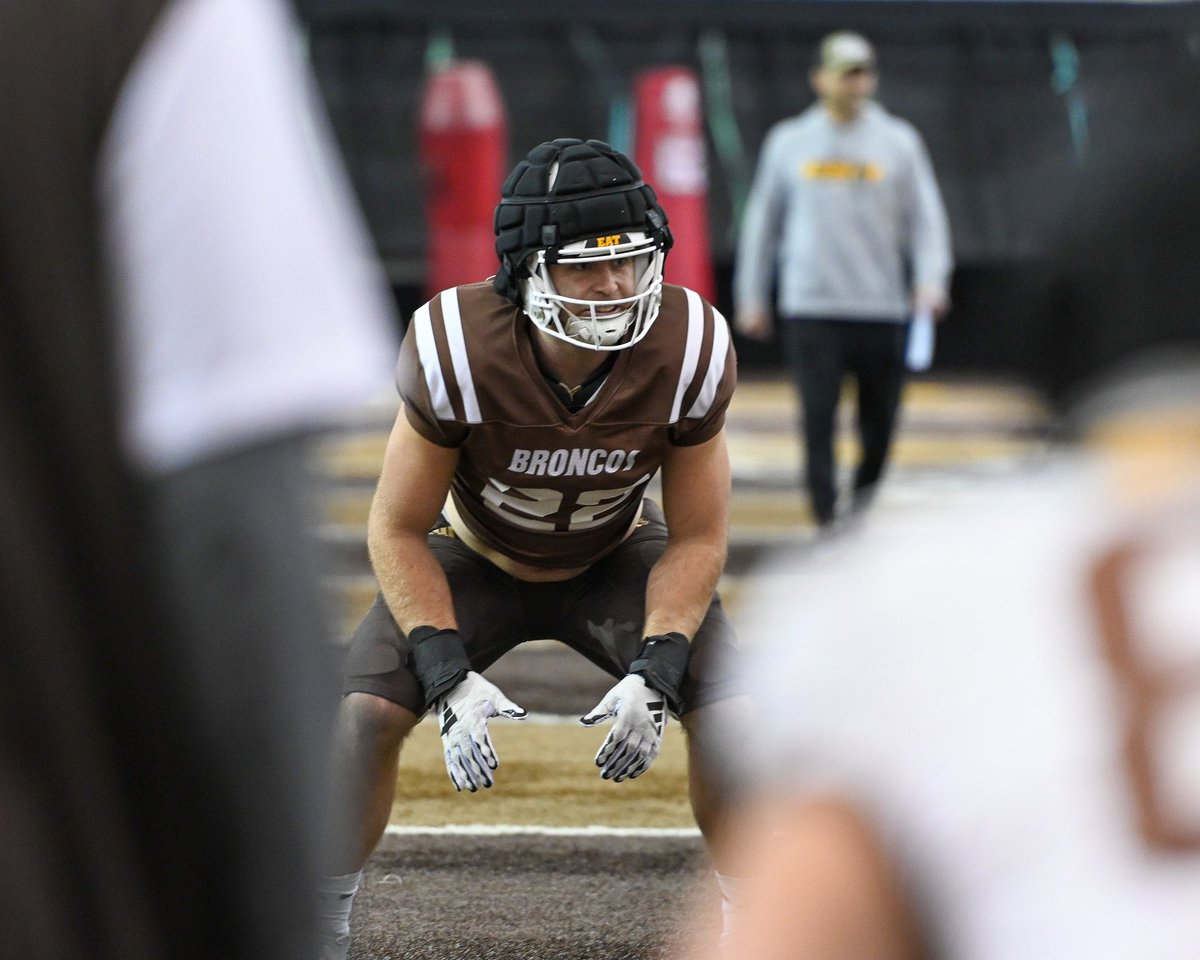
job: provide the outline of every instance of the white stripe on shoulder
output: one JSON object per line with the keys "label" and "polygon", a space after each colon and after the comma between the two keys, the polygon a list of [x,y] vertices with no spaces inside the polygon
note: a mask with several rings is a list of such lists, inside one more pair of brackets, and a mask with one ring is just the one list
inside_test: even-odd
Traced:
{"label": "white stripe on shoulder", "polygon": [[440,294],[442,313],[456,379],[463,402],[465,416],[468,423],[480,423],[482,419],[475,390],[465,343],[458,298],[458,288],[446,289]]}
{"label": "white stripe on shoulder", "polygon": [[687,414],[687,418],[701,418],[707,415],[714,403],[724,374],[727,358],[730,334],[724,316],[713,306],[713,344],[708,366],[702,387],[692,407]]}
{"label": "white stripe on shoulder", "polygon": [[413,316],[418,355],[424,374],[435,416],[440,420],[454,420],[455,416],[444,378],[433,332],[430,310],[430,306],[427,302],[417,310]]}
{"label": "white stripe on shoulder", "polygon": [[683,397],[695,374],[703,339],[703,303],[699,295],[690,289],[685,288],[688,310],[688,328],[683,360],[681,365],[680,374],[669,422],[674,423],[678,421]]}

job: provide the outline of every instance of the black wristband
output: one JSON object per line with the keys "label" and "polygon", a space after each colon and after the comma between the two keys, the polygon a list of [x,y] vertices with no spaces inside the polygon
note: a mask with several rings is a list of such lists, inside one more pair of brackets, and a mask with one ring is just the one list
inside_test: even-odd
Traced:
{"label": "black wristband", "polygon": [[471,668],[462,640],[457,631],[452,629],[440,629],[430,626],[418,626],[408,633],[410,667],[416,676],[424,693],[427,706],[462,680]]}
{"label": "black wristband", "polygon": [[680,694],[680,688],[686,673],[690,649],[688,638],[681,633],[674,632],[661,635],[649,636],[644,639],[637,656],[630,665],[628,674],[641,676],[651,686],[665,697],[671,710],[678,715],[684,706]]}

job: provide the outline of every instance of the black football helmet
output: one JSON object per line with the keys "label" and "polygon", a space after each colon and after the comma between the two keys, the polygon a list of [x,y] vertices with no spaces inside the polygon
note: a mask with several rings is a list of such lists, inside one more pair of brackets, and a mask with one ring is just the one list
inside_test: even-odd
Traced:
{"label": "black football helmet", "polygon": [[[539,328],[560,339],[597,350],[625,349],[644,337],[659,314],[665,256],[673,242],[664,213],[652,188],[643,181],[639,170],[627,157],[602,141],[561,138],[537,145],[506,179],[493,221],[500,268],[493,282],[495,290],[521,308]],[[548,270],[549,264],[635,257],[635,294],[620,301],[588,301],[562,296],[555,288]],[[616,315],[599,315],[596,309],[616,303],[628,303],[628,309]]]}

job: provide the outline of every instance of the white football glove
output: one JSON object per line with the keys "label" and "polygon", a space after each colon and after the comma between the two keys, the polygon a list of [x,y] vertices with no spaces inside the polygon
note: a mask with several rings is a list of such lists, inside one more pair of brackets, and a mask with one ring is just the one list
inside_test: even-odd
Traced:
{"label": "white football glove", "polygon": [[487,719],[497,716],[523,720],[527,715],[526,711],[510,700],[494,685],[476,672],[471,671],[443,697],[434,700],[433,711],[439,723],[447,771],[457,790],[474,792],[481,788],[490,788],[494,782],[491,773],[499,764],[488,730]]}
{"label": "white football glove", "polygon": [[647,685],[640,675],[629,675],[616,684],[587,716],[581,717],[581,723],[591,726],[611,717],[616,718],[613,727],[594,759],[602,778],[620,782],[627,778],[634,778],[645,772],[658,754],[662,740],[667,704],[662,694]]}

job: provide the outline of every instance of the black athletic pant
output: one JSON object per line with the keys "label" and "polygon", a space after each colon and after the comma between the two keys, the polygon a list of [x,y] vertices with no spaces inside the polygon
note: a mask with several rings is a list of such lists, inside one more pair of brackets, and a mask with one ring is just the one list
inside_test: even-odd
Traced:
{"label": "black athletic pant", "polygon": [[805,480],[817,524],[824,526],[834,519],[837,494],[835,449],[836,415],[844,377],[849,373],[855,377],[861,454],[854,478],[855,500],[863,505],[884,472],[906,375],[905,352],[908,324],[891,321],[852,319],[829,319],[785,318],[781,326],[782,339],[802,405],[802,426],[805,448]]}

